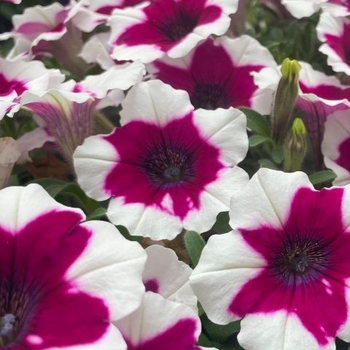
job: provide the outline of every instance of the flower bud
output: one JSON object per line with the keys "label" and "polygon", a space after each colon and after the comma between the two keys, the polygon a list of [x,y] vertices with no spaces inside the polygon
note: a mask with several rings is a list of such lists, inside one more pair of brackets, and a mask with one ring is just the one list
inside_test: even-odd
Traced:
{"label": "flower bud", "polygon": [[272,122],[273,138],[277,144],[280,144],[287,128],[288,128],[290,117],[294,108],[298,93],[298,86],[299,72],[301,67],[298,61],[286,58],[283,62],[280,71],[281,69],[282,76],[278,84],[273,106],[272,111],[271,120]]}
{"label": "flower bud", "polygon": [[299,170],[304,159],[306,153],[307,147],[307,133],[306,128],[302,119],[297,117],[293,122],[292,126],[290,130],[287,134],[284,144],[284,171],[291,172]]}

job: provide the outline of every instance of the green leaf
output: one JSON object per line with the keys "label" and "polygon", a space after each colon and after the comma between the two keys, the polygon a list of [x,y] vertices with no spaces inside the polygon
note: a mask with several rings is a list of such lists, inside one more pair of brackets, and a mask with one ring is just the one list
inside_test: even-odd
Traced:
{"label": "green leaf", "polygon": [[201,333],[198,340],[198,345],[207,348],[214,348],[220,350],[244,350],[237,342],[236,337],[231,341],[228,342],[228,344],[224,343],[219,343],[211,340],[203,333]]}
{"label": "green leaf", "polygon": [[201,333],[198,340],[198,345],[206,347],[216,347],[217,349],[218,344],[208,339],[208,338],[205,334]]}
{"label": "green leaf", "polygon": [[201,235],[194,231],[187,231],[184,236],[184,243],[189,256],[193,267],[195,267],[198,263],[201,253],[205,245],[205,242]]}
{"label": "green leaf", "polygon": [[35,183],[40,185],[54,198],[55,198],[61,193],[65,190],[67,190],[72,184],[61,180],[49,178],[42,178],[31,181],[30,183]]}
{"label": "green leaf", "polygon": [[136,241],[140,243],[142,242],[143,238],[144,237],[138,236],[134,236],[130,234],[126,227],[125,227],[121,225],[116,225],[116,227],[119,231],[127,240],[132,241]]}
{"label": "green leaf", "polygon": [[336,177],[335,173],[331,170],[323,170],[310,175],[309,174],[309,179],[312,184],[314,185],[318,185],[325,182],[332,182]]}
{"label": "green leaf", "polygon": [[264,136],[269,137],[271,136],[271,132],[269,123],[267,122],[266,118],[257,112],[251,109],[245,108],[238,108],[246,115],[247,119],[247,128],[250,129],[258,134]]}
{"label": "green leaf", "polygon": [[80,188],[78,184],[50,178],[42,178],[31,181],[30,183],[35,183],[41,185],[54,199],[63,204],[69,206],[78,207],[84,211],[88,216],[99,207],[106,205],[106,202],[98,202],[92,199],[86,195],[84,191]]}
{"label": "green leaf", "polygon": [[7,186],[19,186],[21,185],[19,180],[17,174],[12,174],[9,179],[8,182]]}
{"label": "green leaf", "polygon": [[349,343],[348,343],[344,341],[339,338],[336,338],[336,349],[339,350],[348,350],[350,349],[349,347]]}
{"label": "green leaf", "polygon": [[106,208],[102,207],[97,207],[93,212],[88,215],[87,220],[95,220],[100,219],[106,215]]}
{"label": "green leaf", "polygon": [[199,302],[197,302],[198,314],[198,316],[202,316],[204,314],[204,310],[202,306]]}
{"label": "green leaf", "polygon": [[215,223],[211,229],[217,233],[226,233],[232,230],[232,229],[229,225],[229,217],[228,212],[222,212],[217,215],[217,219]]}
{"label": "green leaf", "polygon": [[230,323],[226,325],[219,325],[214,323],[210,321],[206,315],[202,318],[202,323],[203,329],[210,339],[217,342],[221,343],[228,339],[230,336],[240,331],[240,321],[235,321]]}
{"label": "green leaf", "polygon": [[278,169],[277,167],[271,160],[267,159],[260,159],[259,162],[260,167],[272,169],[276,170]]}
{"label": "green leaf", "polygon": [[284,152],[283,147],[275,147],[272,152],[272,158],[275,163],[280,164],[281,164],[284,158]]}
{"label": "green leaf", "polygon": [[273,144],[272,138],[261,135],[253,135],[249,137],[249,146],[251,147],[255,147],[261,144],[266,143],[270,143],[272,146]]}

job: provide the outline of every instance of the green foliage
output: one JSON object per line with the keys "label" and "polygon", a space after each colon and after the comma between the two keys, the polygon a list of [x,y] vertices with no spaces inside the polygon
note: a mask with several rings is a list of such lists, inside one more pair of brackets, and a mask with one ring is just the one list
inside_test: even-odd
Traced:
{"label": "green foliage", "polygon": [[274,145],[273,144],[272,138],[261,135],[253,135],[249,137],[249,146],[251,147],[255,147],[264,143],[269,143],[270,145]]}
{"label": "green foliage", "polygon": [[224,342],[230,337],[236,333],[238,333],[240,329],[240,322],[238,321],[232,322],[226,325],[219,325],[214,323],[210,321],[208,317],[204,315],[202,318],[202,324],[204,332],[208,335],[209,338],[215,341],[222,343]]}
{"label": "green foliage", "polygon": [[134,236],[130,234],[126,227],[125,227],[121,225],[118,225],[116,226],[119,231],[127,240],[132,241],[136,241],[140,243],[143,239],[143,237],[138,236]]}
{"label": "green foliage", "polygon": [[104,219],[106,212],[107,201],[102,202],[98,202],[88,197],[85,193],[76,183],[63,181],[61,180],[50,178],[41,178],[34,180],[30,181],[30,183],[35,183],[40,185],[55,199],[59,202],[63,204],[68,206],[81,208],[85,213],[88,220]]}
{"label": "green foliage", "polygon": [[311,174],[309,177],[310,182],[315,186],[323,185],[328,184],[334,180],[336,176],[334,172],[331,170],[324,170]]}
{"label": "green foliage", "polygon": [[224,233],[228,232],[232,230],[229,224],[229,217],[228,212],[222,212],[218,214],[217,219],[215,223],[212,228],[212,232],[218,234]]}
{"label": "green foliage", "polygon": [[237,343],[237,335],[240,329],[240,321],[232,322],[226,325],[219,325],[211,322],[205,314],[201,315],[202,329],[202,333],[199,338],[199,345],[207,347],[215,347],[220,350],[239,350],[244,349]]}
{"label": "green foliage", "polygon": [[184,243],[189,256],[191,261],[192,266],[195,267],[198,263],[201,253],[205,245],[205,242],[201,235],[194,231],[187,231],[184,236]]}
{"label": "green foliage", "polygon": [[24,109],[22,109],[16,113],[14,118],[12,118],[5,116],[1,121],[0,133],[0,137],[8,136],[17,139],[21,136],[30,131],[34,130],[37,126],[30,113]]}
{"label": "green foliage", "polygon": [[350,350],[349,343],[347,343],[344,341],[338,338],[336,338],[336,349],[339,350]]}
{"label": "green foliage", "polygon": [[247,20],[248,28],[246,33],[251,35],[261,42],[261,44],[268,48],[278,63],[281,64],[286,57],[311,63],[315,69],[323,70],[323,72],[331,74],[332,72],[326,61],[326,57],[319,52],[320,43],[317,37],[316,28],[319,18],[319,14],[297,20],[290,15],[287,11],[282,8],[281,13],[276,13],[267,6],[255,0],[251,0],[248,4],[247,14],[248,12]]}
{"label": "green foliage", "polygon": [[254,110],[253,109],[245,108],[244,109],[243,107],[239,109],[246,115],[247,119],[247,128],[252,131],[259,135],[267,137],[271,137],[271,131],[269,123],[266,118]]}

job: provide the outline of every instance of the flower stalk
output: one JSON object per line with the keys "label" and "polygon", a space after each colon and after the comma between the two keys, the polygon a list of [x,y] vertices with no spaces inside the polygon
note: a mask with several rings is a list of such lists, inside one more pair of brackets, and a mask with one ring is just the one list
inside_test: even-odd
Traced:
{"label": "flower stalk", "polygon": [[283,74],[278,84],[273,105],[271,117],[273,137],[277,145],[281,144],[286,131],[289,125],[290,118],[292,114],[298,94],[299,86],[298,87],[299,72],[301,67],[298,61],[287,58],[283,61],[280,71]]}

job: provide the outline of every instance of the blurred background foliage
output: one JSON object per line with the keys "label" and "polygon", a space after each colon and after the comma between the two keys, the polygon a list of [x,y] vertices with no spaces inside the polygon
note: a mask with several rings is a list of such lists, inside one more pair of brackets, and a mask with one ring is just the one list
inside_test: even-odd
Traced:
{"label": "blurred background foliage", "polygon": [[308,62],[312,65],[314,69],[320,70],[329,75],[334,74],[330,67],[326,64],[326,56],[322,54],[318,51],[320,44],[315,29],[319,19],[319,13],[314,14],[313,16],[300,19],[296,19],[289,14],[282,5],[274,9],[270,5],[272,2],[261,0],[250,0],[247,5],[246,14],[246,34],[250,35],[258,40],[263,45],[268,48],[279,65],[286,58]]}

